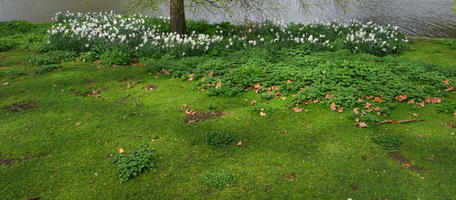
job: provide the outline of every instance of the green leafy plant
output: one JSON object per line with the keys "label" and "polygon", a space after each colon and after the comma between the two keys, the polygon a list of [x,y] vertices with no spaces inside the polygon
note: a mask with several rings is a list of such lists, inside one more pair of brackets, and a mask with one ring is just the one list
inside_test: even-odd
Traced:
{"label": "green leafy plant", "polygon": [[222,172],[210,172],[206,173],[202,176],[201,181],[205,184],[216,188],[220,188],[225,187],[230,184],[233,180],[233,176],[230,174],[224,171],[220,171]]}
{"label": "green leafy plant", "polygon": [[231,143],[234,139],[234,136],[227,132],[216,131],[212,131],[208,133],[207,133],[205,137],[205,143],[208,145],[210,145],[218,147],[224,147]]}
{"label": "green leafy plant", "polygon": [[35,71],[35,74],[43,74],[49,72],[54,71],[60,68],[61,66],[57,64],[52,64],[50,65],[42,65],[37,67]]}
{"label": "green leafy plant", "polygon": [[456,102],[452,101],[444,101],[443,103],[436,106],[436,108],[438,112],[447,113],[451,113],[451,114],[455,112],[456,112]]}
{"label": "green leafy plant", "polygon": [[87,51],[89,52],[84,52],[80,54],[79,58],[81,61],[88,62],[93,62],[95,61],[100,57],[96,52],[92,51]]}
{"label": "green leafy plant", "polygon": [[148,170],[150,170],[156,167],[156,163],[157,157],[155,151],[147,145],[142,145],[137,149],[131,153],[125,152],[127,153],[116,154],[113,158],[112,162],[117,165],[117,173],[121,181],[125,182],[143,173]]}
{"label": "green leafy plant", "polygon": [[377,135],[372,137],[372,141],[377,144],[381,146],[385,149],[391,152],[399,151],[398,150],[398,149],[402,144],[402,143],[399,137],[392,135]]}
{"label": "green leafy plant", "polygon": [[114,49],[101,54],[100,58],[103,65],[125,65],[129,63],[131,59],[130,55],[127,53],[126,53],[119,49]]}

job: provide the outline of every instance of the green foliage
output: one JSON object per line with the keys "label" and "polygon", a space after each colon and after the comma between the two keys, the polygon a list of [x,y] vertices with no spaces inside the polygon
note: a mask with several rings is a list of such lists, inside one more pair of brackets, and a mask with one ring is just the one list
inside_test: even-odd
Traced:
{"label": "green foliage", "polygon": [[456,102],[454,101],[444,101],[443,103],[436,106],[438,112],[447,113],[448,113],[452,114],[456,112]]}
{"label": "green foliage", "polygon": [[41,65],[36,68],[35,73],[36,74],[43,74],[49,72],[54,71],[60,68],[61,66],[57,64],[52,64],[50,65]]}
{"label": "green foliage", "polygon": [[14,21],[4,22],[0,22],[0,37],[12,35],[29,32],[35,29],[36,27],[36,25],[30,23],[24,20],[12,20]]}
{"label": "green foliage", "polygon": [[207,133],[205,137],[205,144],[214,146],[219,147],[224,147],[231,143],[234,139],[234,136],[227,132],[214,131],[210,131],[212,132]]}
{"label": "green foliage", "polygon": [[74,58],[76,58],[78,54],[74,52],[63,51],[57,50],[58,51],[53,51],[46,53],[48,54],[34,56],[30,56],[26,59],[28,63],[34,65],[38,65],[36,66],[42,65],[57,64],[65,60],[74,60]]}
{"label": "green foliage", "polygon": [[142,145],[137,149],[129,154],[129,152],[120,154],[116,154],[113,158],[112,162],[117,165],[117,173],[119,177],[122,182],[126,182],[131,179],[143,173],[148,170],[150,170],[156,167],[156,163],[157,157],[155,151],[147,145]]}
{"label": "green foliage", "polygon": [[109,65],[107,66],[114,65],[125,65],[129,63],[131,59],[130,55],[127,53],[126,53],[119,49],[113,49],[115,50],[108,51],[100,55],[101,63],[104,65]]}
{"label": "green foliage", "polygon": [[398,149],[402,144],[400,138],[394,135],[375,135],[377,136],[372,136],[372,141],[378,145],[382,146],[385,149],[391,152],[399,151],[398,150]]}
{"label": "green foliage", "polygon": [[220,171],[222,172],[209,172],[204,174],[201,179],[202,183],[216,188],[222,188],[228,186],[233,180],[233,176],[230,174],[224,171]]}
{"label": "green foliage", "polygon": [[15,47],[16,46],[13,42],[5,40],[0,39],[0,52],[7,51]]}
{"label": "green foliage", "polygon": [[87,52],[82,52],[79,57],[80,60],[87,62],[93,62],[100,58],[99,54],[93,51],[89,51]]}

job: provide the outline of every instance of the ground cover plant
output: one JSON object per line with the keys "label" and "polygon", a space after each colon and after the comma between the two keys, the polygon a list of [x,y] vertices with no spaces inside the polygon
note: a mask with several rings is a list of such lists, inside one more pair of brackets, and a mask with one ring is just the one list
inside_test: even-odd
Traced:
{"label": "ground cover plant", "polygon": [[[167,48],[156,53],[136,55],[135,46],[123,46],[118,43],[92,43],[76,48],[56,48],[50,35],[44,36],[51,39],[49,44],[44,39],[42,48],[24,48],[18,45],[0,55],[0,177],[0,198],[5,199],[166,199],[310,199],[449,199],[453,198],[456,173],[454,156],[456,149],[454,91],[455,50],[446,43],[451,40],[413,39],[408,49],[402,49],[396,53],[388,50],[386,55],[377,47],[371,52],[345,46],[328,49],[308,43],[286,42],[262,44],[260,37],[255,46],[253,42],[239,43],[238,47],[214,46],[183,55],[181,49]],[[220,44],[233,37],[256,37],[262,35],[259,31],[270,32],[271,27],[257,26],[249,35],[245,28],[228,24],[210,25],[190,21],[190,33],[223,36]],[[116,49],[131,56],[126,66],[103,62],[100,55]],[[144,24],[160,27],[160,31],[167,35],[166,20],[145,18]],[[307,28],[306,33],[316,29],[333,29],[323,25],[295,25]],[[231,141],[225,146],[216,148],[206,144],[206,140],[221,144]],[[344,35],[335,39],[342,43],[351,39]],[[209,137],[209,133],[217,131],[223,134]],[[230,30],[236,33],[230,36]]]}

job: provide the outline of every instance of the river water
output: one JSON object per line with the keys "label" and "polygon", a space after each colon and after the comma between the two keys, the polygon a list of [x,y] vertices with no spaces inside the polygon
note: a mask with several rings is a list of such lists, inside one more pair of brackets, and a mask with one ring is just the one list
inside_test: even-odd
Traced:
{"label": "river water", "polygon": [[[308,0],[309,5],[305,10],[293,0],[281,0],[284,15],[267,17],[276,20],[282,20],[286,23],[292,22],[297,23],[306,23],[318,21],[326,22],[335,20],[346,22],[352,19],[364,22],[372,21],[383,26],[389,24],[399,26],[408,36],[449,37],[456,38],[456,14],[449,9],[453,6],[453,0],[364,0],[363,2],[353,1],[346,7],[342,8],[331,1]],[[112,10],[119,11],[123,10],[121,0],[13,0],[0,0],[0,21],[6,21],[16,19],[24,19],[33,22],[44,22],[49,21],[55,12],[62,11],[80,12],[95,11],[105,11]],[[222,16],[219,12],[195,11],[193,12],[187,12],[187,16],[192,19],[201,19],[213,22],[228,20],[240,20],[244,18],[243,13],[238,13],[233,17],[229,18]],[[164,12],[154,12],[153,15],[167,15],[166,8]]]}

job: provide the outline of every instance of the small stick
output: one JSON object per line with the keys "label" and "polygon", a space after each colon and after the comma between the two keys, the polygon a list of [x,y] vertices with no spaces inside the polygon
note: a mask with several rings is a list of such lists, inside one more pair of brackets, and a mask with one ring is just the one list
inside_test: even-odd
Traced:
{"label": "small stick", "polygon": [[415,122],[420,121],[424,121],[427,119],[415,119],[411,120],[405,120],[401,121],[393,120],[388,120],[376,123],[378,125],[384,124],[387,123],[391,123],[395,124],[404,123]]}

